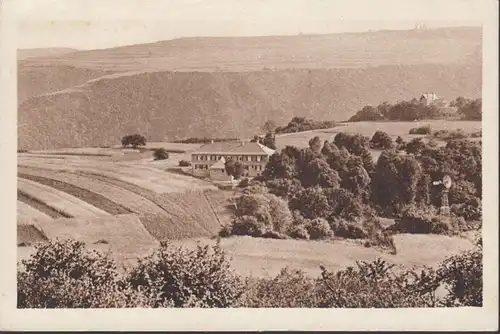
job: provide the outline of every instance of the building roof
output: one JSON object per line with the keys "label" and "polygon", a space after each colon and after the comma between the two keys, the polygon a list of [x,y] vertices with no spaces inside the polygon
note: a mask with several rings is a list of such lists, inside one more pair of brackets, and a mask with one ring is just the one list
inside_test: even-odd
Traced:
{"label": "building roof", "polygon": [[213,165],[208,168],[210,169],[225,169],[225,162],[226,162],[224,158],[222,158]]}
{"label": "building roof", "polygon": [[259,143],[255,142],[232,141],[230,142],[219,142],[207,144],[202,146],[198,149],[192,152],[192,154],[229,154],[227,153],[236,154],[261,154],[272,155],[275,151]]}

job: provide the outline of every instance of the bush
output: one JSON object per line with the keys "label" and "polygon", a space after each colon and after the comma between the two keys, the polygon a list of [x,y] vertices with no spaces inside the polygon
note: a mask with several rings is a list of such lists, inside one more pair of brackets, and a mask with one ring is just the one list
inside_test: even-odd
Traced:
{"label": "bush", "polygon": [[124,295],[119,288],[117,279],[118,275],[114,262],[98,252],[87,250],[84,243],[72,240],[57,240],[39,244],[35,247],[35,253],[27,260],[21,261],[25,271],[18,272],[18,294],[18,308],[88,308],[121,307],[127,306]]}
{"label": "bush", "polygon": [[302,239],[309,240],[310,236],[308,231],[304,224],[299,224],[301,225],[292,225],[287,233],[291,238],[298,239]]}
{"label": "bush", "polygon": [[317,281],[299,270],[295,270],[283,268],[277,276],[273,278],[253,279],[248,282],[240,305],[241,307],[258,308],[308,308],[317,307],[320,303],[319,296],[317,292]]}
{"label": "bush", "polygon": [[150,285],[151,281],[159,282],[160,291],[152,307],[159,307],[169,302],[175,307],[216,307],[220,308],[231,307],[236,303],[243,291],[243,286],[241,280],[232,270],[224,252],[219,245],[213,246],[205,246],[197,245],[196,249],[178,248],[174,249],[166,242],[162,242],[160,248],[152,255],[140,261],[127,277],[128,281],[135,290],[148,292],[156,287]]}
{"label": "bush", "polygon": [[414,128],[412,128],[409,130],[409,134],[423,135],[427,135],[432,133],[432,130],[430,125],[425,125],[427,126],[422,126]]}
{"label": "bush", "polygon": [[443,140],[447,140],[462,139],[468,138],[468,134],[466,133],[461,129],[458,129],[454,130],[441,130],[435,131],[434,130],[433,137]]}
{"label": "bush", "polygon": [[243,188],[248,187],[249,185],[249,180],[248,178],[244,178],[239,182],[238,187]]}
{"label": "bush", "polygon": [[348,239],[364,239],[368,238],[368,233],[364,229],[361,223],[356,221],[352,222],[341,220],[335,220],[330,223],[332,231],[334,232],[335,236]]}
{"label": "bush", "polygon": [[165,150],[167,149],[161,148],[157,148],[153,150],[153,155],[155,160],[165,160],[169,158],[169,153]]}
{"label": "bush", "polygon": [[329,239],[333,237],[334,234],[328,222],[324,219],[320,218],[316,218],[316,219],[309,220],[309,221],[305,226],[306,230],[307,230],[311,240]]}
{"label": "bush", "polygon": [[269,225],[262,221],[259,221],[255,216],[251,216],[245,215],[247,216],[243,216],[234,218],[231,224],[230,231],[230,235],[237,235],[241,236],[246,235],[254,237],[261,237],[269,231],[271,230]]}
{"label": "bush", "polygon": [[191,166],[191,162],[186,160],[180,160],[179,162],[179,166],[182,167],[187,167]]}
{"label": "bush", "polygon": [[441,234],[450,235],[457,234],[458,232],[467,230],[467,226],[464,219],[453,215],[445,216],[439,215],[435,209],[431,207],[418,207],[414,205],[409,205],[403,209],[402,216],[395,224],[390,227],[391,230],[403,233],[426,234]]}
{"label": "bush", "polygon": [[479,244],[475,249],[463,252],[460,254],[449,257],[443,261],[438,271],[440,281],[446,284],[446,288],[448,292],[444,299],[444,304],[449,307],[458,306],[477,306],[481,307],[483,303],[482,297],[483,291],[483,273],[482,246]]}

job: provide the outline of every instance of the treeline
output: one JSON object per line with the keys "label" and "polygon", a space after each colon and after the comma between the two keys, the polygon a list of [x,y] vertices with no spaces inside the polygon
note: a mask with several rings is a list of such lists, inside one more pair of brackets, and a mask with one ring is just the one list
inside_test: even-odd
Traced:
{"label": "treeline", "polygon": [[[356,266],[334,272],[322,267],[320,277],[312,277],[299,270],[283,269],[276,277],[264,278],[242,277],[234,272],[229,259],[218,243],[214,246],[198,246],[192,249],[173,247],[167,242],[162,242],[157,250],[124,273],[119,272],[115,262],[106,255],[88,249],[84,243],[71,240],[62,240],[38,244],[33,254],[27,260],[23,260],[17,274],[17,308],[156,308],[179,307],[223,308],[234,307],[256,307],[357,308],[441,307],[482,306],[482,248],[480,239],[474,249],[447,258],[435,268],[426,268],[419,270],[393,270],[394,265],[379,259],[372,262],[358,262]],[[437,296],[436,289],[443,285],[447,288],[444,296]]]}
{"label": "treeline", "polygon": [[[360,110],[348,120],[349,122],[372,121],[411,121],[429,119],[437,119],[445,117],[441,113],[441,108],[437,105],[426,105],[415,99],[409,101],[402,101],[395,104],[391,104],[385,102],[375,107],[367,105]],[[457,108],[457,113],[463,120],[481,120],[482,99],[478,99],[472,100],[459,97],[450,103],[450,107]]]}
{"label": "treeline", "polygon": [[321,129],[332,128],[336,126],[336,121],[317,121],[303,117],[294,117],[286,126],[280,127],[276,127],[275,133],[279,134],[286,133],[293,133],[314,130]]}
{"label": "treeline", "polygon": [[[481,143],[464,140],[451,140],[443,147],[430,147],[420,137],[407,143],[399,137],[395,142],[385,133],[377,131],[371,139],[358,134],[338,133],[332,142],[321,142],[318,137],[311,139],[308,148],[301,149],[289,146],[271,156],[261,177],[253,179],[241,197],[235,199],[236,207],[233,221],[221,231],[221,236],[236,235],[250,235],[256,237],[316,239],[327,239],[335,236],[366,240],[368,245],[385,247],[395,252],[391,233],[432,233],[453,235],[461,232],[479,228],[481,223],[482,162]],[[450,175],[454,183],[449,192],[451,215],[447,218],[438,212],[441,202],[441,187],[432,185],[434,181],[442,180],[444,175]],[[385,149],[375,163],[369,150],[372,146]],[[379,217],[395,219],[395,225],[384,228]]]}

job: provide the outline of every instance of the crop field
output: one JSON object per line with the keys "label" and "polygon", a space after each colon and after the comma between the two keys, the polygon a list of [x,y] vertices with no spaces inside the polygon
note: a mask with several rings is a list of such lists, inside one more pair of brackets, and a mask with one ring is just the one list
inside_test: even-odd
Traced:
{"label": "crop field", "polygon": [[21,154],[18,160],[18,166],[27,167],[39,168],[58,171],[77,172],[81,171],[93,173],[116,178],[159,193],[168,192],[182,192],[186,190],[201,189],[217,189],[211,183],[196,179],[188,176],[165,172],[159,168],[142,164],[139,164],[135,161],[123,161],[95,160],[92,158],[73,157],[65,159],[48,159],[29,156],[27,157]]}
{"label": "crop field", "polygon": [[61,213],[62,216],[67,217],[105,216],[109,214],[108,213],[95,207],[76,197],[51,187],[29,180],[21,178],[18,178],[18,188],[21,193],[26,196],[32,198]]}
{"label": "crop field", "polygon": [[17,204],[17,212],[18,220],[20,223],[25,222],[30,222],[44,220],[51,220],[52,218],[50,215],[44,212],[39,210],[28,204],[18,199]]}

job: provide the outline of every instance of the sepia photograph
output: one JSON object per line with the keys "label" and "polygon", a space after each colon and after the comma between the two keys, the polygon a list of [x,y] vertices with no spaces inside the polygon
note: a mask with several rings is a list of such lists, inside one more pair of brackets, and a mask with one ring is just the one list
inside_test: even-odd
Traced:
{"label": "sepia photograph", "polygon": [[[4,221],[14,232],[2,231],[2,253],[12,254],[12,277],[4,277],[14,314],[36,314],[42,310],[69,311],[85,310],[130,319],[141,312],[191,309],[186,323],[220,322],[207,308],[238,312],[228,324],[252,324],[257,319],[282,312],[280,329],[299,329],[297,317],[320,312],[309,328],[336,330],[325,318],[349,316],[329,315],[330,310],[366,309],[367,319],[378,311],[425,311],[428,316],[406,320],[385,314],[386,323],[408,325],[417,321],[440,327],[439,312],[461,312],[452,328],[474,324],[498,330],[498,190],[498,117],[498,95],[496,58],[498,21],[497,1],[434,1],[214,0],[29,1],[2,4],[2,20],[12,14],[2,27],[2,73],[13,80],[0,103],[11,139],[6,138],[2,162],[3,204],[13,215]],[[25,328],[18,322],[1,317],[0,328]],[[363,317],[352,315],[338,323],[361,324]],[[81,313],[78,328],[90,329],[92,322]],[[53,322],[64,321],[64,313],[54,313]],[[171,321],[182,313],[162,313]],[[474,322],[472,314],[482,312],[483,320]],[[9,72],[8,47],[14,67]],[[296,320],[286,321],[288,310]],[[486,273],[491,274],[487,293]]]}

